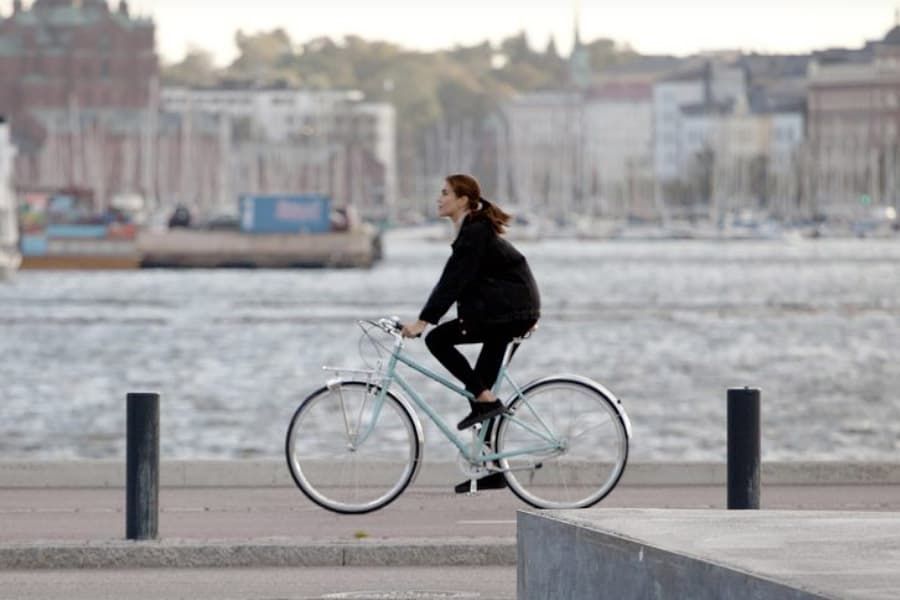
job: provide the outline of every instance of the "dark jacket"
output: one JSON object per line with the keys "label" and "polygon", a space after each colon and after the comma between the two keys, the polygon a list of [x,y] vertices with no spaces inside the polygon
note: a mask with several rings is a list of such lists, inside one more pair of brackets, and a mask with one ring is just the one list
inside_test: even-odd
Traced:
{"label": "dark jacket", "polygon": [[455,301],[459,318],[474,324],[493,324],[521,320],[537,320],[540,315],[540,299],[536,283],[524,256],[495,232],[490,221],[478,213],[465,216],[456,240],[452,244],[453,251],[419,318],[435,325]]}

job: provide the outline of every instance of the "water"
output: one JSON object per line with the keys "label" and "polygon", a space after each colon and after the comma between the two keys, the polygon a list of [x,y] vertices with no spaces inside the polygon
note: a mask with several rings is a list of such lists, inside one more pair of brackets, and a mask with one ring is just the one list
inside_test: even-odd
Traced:
{"label": "water", "polygon": [[[818,240],[799,242],[611,242],[547,241],[518,244],[531,261],[545,301],[540,330],[517,355],[513,370],[522,381],[559,371],[582,373],[603,382],[622,399],[634,424],[633,460],[725,460],[725,390],[749,384],[763,389],[763,454],[765,460],[896,460],[900,449],[900,368],[897,349],[900,338],[900,242],[888,240]],[[356,318],[396,315],[414,319],[450,250],[446,244],[388,237],[385,260],[372,270],[244,271],[24,272],[0,287],[0,457],[8,459],[124,458],[125,396],[128,391],[159,391],[162,395],[162,452],[164,458],[281,457],[286,424],[301,398],[324,382],[321,364],[362,366]],[[461,400],[412,375],[435,407],[454,423],[466,411]],[[426,426],[426,460],[452,460],[456,450],[432,427]],[[411,352],[428,366],[440,370],[420,341],[411,343]]]}

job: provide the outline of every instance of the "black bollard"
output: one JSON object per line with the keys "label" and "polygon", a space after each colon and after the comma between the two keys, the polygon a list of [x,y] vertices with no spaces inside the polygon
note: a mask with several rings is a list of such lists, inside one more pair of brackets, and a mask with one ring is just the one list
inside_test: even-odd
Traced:
{"label": "black bollard", "polygon": [[760,421],[760,390],[747,387],[740,389],[729,389],[727,393],[727,443],[728,509],[760,509],[760,452],[761,444]]}
{"label": "black bollard", "polygon": [[159,451],[159,393],[128,393],[127,398],[126,528],[126,538],[132,540],[156,539],[158,531]]}

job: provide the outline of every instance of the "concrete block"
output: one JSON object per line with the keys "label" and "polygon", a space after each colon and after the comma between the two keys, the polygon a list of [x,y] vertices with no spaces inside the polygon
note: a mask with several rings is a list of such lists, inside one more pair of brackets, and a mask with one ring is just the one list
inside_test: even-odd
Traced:
{"label": "concrete block", "polygon": [[768,599],[801,600],[849,598],[871,600],[900,597],[900,571],[896,567],[900,554],[900,514],[861,512],[592,509],[579,511],[518,512],[518,599],[523,600],[542,598],[641,600],[671,600],[687,598],[694,600],[749,600]]}

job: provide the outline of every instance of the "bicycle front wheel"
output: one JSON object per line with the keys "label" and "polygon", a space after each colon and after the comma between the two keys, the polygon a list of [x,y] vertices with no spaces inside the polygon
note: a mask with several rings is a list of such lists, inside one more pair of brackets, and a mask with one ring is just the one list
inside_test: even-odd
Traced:
{"label": "bicycle front wheel", "polygon": [[348,381],[316,390],[302,402],[292,418],[286,437],[286,458],[292,476],[299,489],[316,504],[338,513],[365,513],[384,507],[398,497],[410,483],[418,466],[422,442],[421,432],[405,406],[390,392],[385,393],[383,402],[379,402],[380,387],[362,382]]}
{"label": "bicycle front wheel", "polygon": [[579,380],[560,377],[541,381],[525,388],[510,404],[510,414],[500,420],[496,435],[497,452],[508,455],[498,461],[511,491],[533,507],[551,509],[583,508],[591,506],[607,495],[616,485],[624,471],[628,455],[628,436],[623,418],[612,401],[599,390]]}

